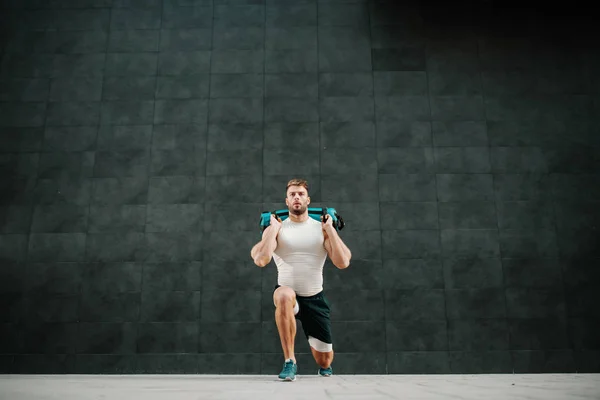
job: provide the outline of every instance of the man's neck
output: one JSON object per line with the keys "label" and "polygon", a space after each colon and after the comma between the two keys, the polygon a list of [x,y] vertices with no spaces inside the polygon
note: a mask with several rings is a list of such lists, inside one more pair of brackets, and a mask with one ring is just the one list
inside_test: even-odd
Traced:
{"label": "man's neck", "polygon": [[308,212],[306,212],[300,215],[293,214],[291,211],[289,214],[289,217],[292,222],[302,222],[306,221],[309,217]]}

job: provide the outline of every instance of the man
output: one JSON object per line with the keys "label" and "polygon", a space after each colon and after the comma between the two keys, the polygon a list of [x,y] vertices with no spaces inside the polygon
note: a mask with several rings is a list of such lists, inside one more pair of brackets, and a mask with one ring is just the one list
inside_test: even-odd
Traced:
{"label": "man", "polygon": [[263,268],[274,258],[278,272],[278,283],[275,287],[273,298],[275,309],[275,318],[285,359],[283,369],[279,375],[281,380],[292,381],[296,380],[297,366],[294,351],[294,343],[296,332],[296,319],[300,320],[311,349],[312,354],[319,367],[318,374],[322,376],[332,375],[333,348],[332,344],[329,303],[323,292],[323,268],[327,255],[338,269],[348,268],[351,257],[351,252],[341,239],[332,223],[331,217],[319,222],[308,216],[308,207],[310,200],[308,193],[308,182],[303,179],[292,179],[287,184],[285,201],[289,211],[289,217],[283,222],[271,215],[270,224],[263,232],[261,241],[252,248],[251,255],[256,265]]}

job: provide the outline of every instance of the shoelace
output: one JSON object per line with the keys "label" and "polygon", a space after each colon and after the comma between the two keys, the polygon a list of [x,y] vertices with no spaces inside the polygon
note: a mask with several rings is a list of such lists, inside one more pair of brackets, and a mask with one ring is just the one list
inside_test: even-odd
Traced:
{"label": "shoelace", "polygon": [[293,367],[293,362],[289,361],[284,364],[284,369],[287,373],[288,372],[292,371]]}

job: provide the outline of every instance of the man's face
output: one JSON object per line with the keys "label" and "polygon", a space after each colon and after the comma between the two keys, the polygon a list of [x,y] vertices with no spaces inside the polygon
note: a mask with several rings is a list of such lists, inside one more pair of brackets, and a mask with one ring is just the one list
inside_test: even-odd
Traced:
{"label": "man's face", "polygon": [[301,215],[306,212],[310,199],[307,192],[305,188],[301,186],[290,186],[287,191],[286,204],[290,212],[296,215]]}

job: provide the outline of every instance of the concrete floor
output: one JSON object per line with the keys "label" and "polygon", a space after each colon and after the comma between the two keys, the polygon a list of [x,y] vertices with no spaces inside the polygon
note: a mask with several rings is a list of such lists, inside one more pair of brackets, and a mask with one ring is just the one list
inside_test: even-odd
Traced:
{"label": "concrete floor", "polygon": [[110,400],[140,399],[147,400],[167,399],[172,400],[212,399],[216,400],[235,399],[285,400],[314,398],[321,399],[367,399],[371,400],[390,399],[420,400],[424,399],[529,400],[559,400],[600,399],[600,374],[548,374],[507,375],[340,375],[328,378],[313,376],[298,376],[297,382],[279,382],[275,376],[229,375],[129,375],[123,376],[91,375],[0,375],[0,399],[13,400],[73,400],[105,399]]}

